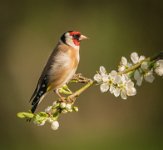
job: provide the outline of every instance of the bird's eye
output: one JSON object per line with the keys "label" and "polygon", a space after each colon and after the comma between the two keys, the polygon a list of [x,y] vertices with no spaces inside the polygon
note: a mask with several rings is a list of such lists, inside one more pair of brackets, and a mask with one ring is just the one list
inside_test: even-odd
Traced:
{"label": "bird's eye", "polygon": [[80,36],[79,34],[75,34],[74,33],[73,38],[79,40]]}

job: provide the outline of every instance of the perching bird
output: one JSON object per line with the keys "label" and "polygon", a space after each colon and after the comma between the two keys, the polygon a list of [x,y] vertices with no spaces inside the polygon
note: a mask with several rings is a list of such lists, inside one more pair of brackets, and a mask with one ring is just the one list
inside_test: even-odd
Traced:
{"label": "perching bird", "polygon": [[53,51],[48,60],[39,79],[35,90],[30,100],[31,102],[32,100],[32,105],[31,112],[34,113],[38,105],[44,97],[49,91],[53,90],[59,95],[58,89],[60,88],[71,80],[75,73],[77,69],[80,57],[79,56],[80,41],[86,39],[87,39],[87,37],[76,31],[68,31],[63,34],[60,39],[56,47]]}

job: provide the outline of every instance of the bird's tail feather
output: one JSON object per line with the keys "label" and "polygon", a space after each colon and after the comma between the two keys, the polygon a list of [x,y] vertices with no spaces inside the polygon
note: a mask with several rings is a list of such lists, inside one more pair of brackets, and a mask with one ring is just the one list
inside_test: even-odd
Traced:
{"label": "bird's tail feather", "polygon": [[30,101],[32,101],[32,105],[31,112],[34,113],[38,105],[42,100],[44,97],[46,93],[46,89],[45,88],[43,89],[35,90],[34,95],[33,93],[32,97]]}
{"label": "bird's tail feather", "polygon": [[34,113],[39,103],[41,102],[45,95],[45,92],[43,95],[39,96],[35,96],[32,102],[32,105],[31,112]]}

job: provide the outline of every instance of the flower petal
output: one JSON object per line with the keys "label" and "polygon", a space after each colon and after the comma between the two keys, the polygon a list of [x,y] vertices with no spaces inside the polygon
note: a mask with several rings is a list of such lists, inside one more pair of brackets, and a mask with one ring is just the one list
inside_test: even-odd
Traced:
{"label": "flower petal", "polygon": [[156,62],[156,66],[155,71],[157,75],[162,76],[163,76],[163,60],[159,60]]}
{"label": "flower petal", "polygon": [[104,83],[100,85],[100,89],[102,93],[103,91],[103,93],[108,91],[109,87],[108,83]]}
{"label": "flower petal", "polygon": [[126,58],[122,56],[121,59],[120,65],[121,63],[121,65],[126,66],[127,64],[127,59]]}
{"label": "flower petal", "polygon": [[121,72],[125,70],[125,66],[119,66],[118,69],[119,72]]}
{"label": "flower petal", "polygon": [[126,88],[130,89],[130,88],[134,87],[134,82],[132,82],[131,80],[126,83]]}
{"label": "flower petal", "polygon": [[114,70],[112,70],[109,74],[109,78],[112,80],[114,80],[117,75],[117,72]]}
{"label": "flower petal", "polygon": [[142,85],[143,77],[139,78],[141,79],[138,79],[136,84],[139,86],[141,86]]}
{"label": "flower petal", "polygon": [[153,75],[153,71],[151,71],[149,72],[144,75],[144,79],[148,82],[151,83],[154,81],[155,77]]}
{"label": "flower petal", "polygon": [[119,75],[115,76],[114,84],[115,83],[116,84],[120,84],[122,81],[121,77],[122,76]]}
{"label": "flower petal", "polygon": [[98,82],[98,83],[102,81],[102,78],[100,74],[95,74],[94,76],[94,80]]}
{"label": "flower petal", "polygon": [[123,89],[121,91],[121,98],[123,99],[127,99],[126,91]]}
{"label": "flower petal", "polygon": [[103,75],[102,76],[102,81],[104,82],[108,82],[109,75],[105,74]]}
{"label": "flower petal", "polygon": [[141,64],[141,68],[145,71],[148,70],[149,65],[148,62],[144,62]]}
{"label": "flower petal", "polygon": [[130,58],[131,56],[131,59],[134,64],[138,63],[139,59],[139,57],[137,53],[136,52],[132,52],[134,53],[131,53]]}
{"label": "flower petal", "polygon": [[132,96],[136,95],[136,88],[134,87],[127,89],[127,94],[128,96]]}
{"label": "flower petal", "polygon": [[140,56],[139,61],[139,62],[145,59],[145,56]]}
{"label": "flower petal", "polygon": [[114,93],[115,87],[112,85],[110,85],[110,93]]}
{"label": "flower petal", "polygon": [[113,92],[115,97],[118,97],[120,94],[120,89],[119,88],[115,88],[115,90]]}
{"label": "flower petal", "polygon": [[100,72],[100,74],[106,74],[106,70],[104,66],[100,66],[100,70],[99,68]]}
{"label": "flower petal", "polygon": [[137,81],[137,85],[140,86],[141,86],[143,79],[143,77],[137,69],[134,74],[134,79]]}
{"label": "flower petal", "polygon": [[137,80],[141,77],[140,73],[137,69],[134,73],[134,79]]}

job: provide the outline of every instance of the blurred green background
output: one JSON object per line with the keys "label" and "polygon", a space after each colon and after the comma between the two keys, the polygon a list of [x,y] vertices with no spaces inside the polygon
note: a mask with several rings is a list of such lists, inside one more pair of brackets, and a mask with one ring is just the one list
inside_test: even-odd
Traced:
{"label": "blurred green background", "polygon": [[[41,150],[45,149],[52,150],[64,149],[81,150],[97,150],[101,149],[120,150],[163,150],[163,97],[162,93],[163,85],[163,80],[159,77],[151,84],[144,82],[142,87],[138,88],[138,93],[135,97],[131,97],[126,100],[122,100],[108,93],[101,94],[98,87],[93,87],[80,96],[76,104],[80,110],[78,113],[72,113],[64,115],[60,118],[60,127],[58,131],[52,131],[48,124],[42,127],[38,127],[16,117],[16,113],[20,111],[26,111],[30,108],[29,99],[34,89],[40,74],[47,59],[62,33],[68,30],[78,30],[91,39],[81,43],[81,59],[78,71],[89,77],[93,77],[100,65],[104,65],[108,71],[115,69],[119,63],[121,56],[129,56],[131,52],[135,51],[146,56],[150,56],[163,50],[163,4],[162,0],[123,0],[125,1],[112,0],[88,1],[84,0],[80,1],[67,0],[48,0],[44,1],[22,0],[23,1],[0,0],[0,63],[1,68],[0,79],[1,83],[0,96],[0,121],[0,149],[3,150]],[[38,110],[42,110],[57,98],[52,92],[41,104]]]}

